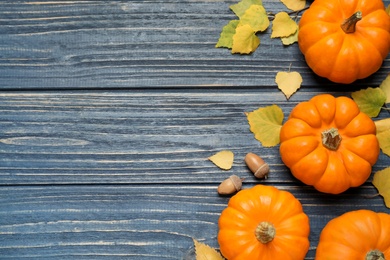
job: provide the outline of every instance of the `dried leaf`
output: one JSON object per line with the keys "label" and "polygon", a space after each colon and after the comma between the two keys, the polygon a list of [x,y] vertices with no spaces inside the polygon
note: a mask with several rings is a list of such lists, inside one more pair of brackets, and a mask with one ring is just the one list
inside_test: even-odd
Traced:
{"label": "dried leaf", "polygon": [[238,26],[241,26],[247,24],[251,26],[255,32],[263,31],[267,29],[270,23],[266,11],[262,5],[251,5],[242,16],[240,19],[240,22]]}
{"label": "dried leaf", "polygon": [[233,37],[233,40],[232,53],[248,54],[256,50],[260,43],[260,39],[256,36],[254,29],[249,25],[245,24],[247,25],[243,25],[236,28],[236,32]]}
{"label": "dried leaf", "polygon": [[242,0],[238,3],[230,6],[230,8],[237,16],[241,18],[241,17],[251,5],[262,5],[262,1],[260,0]]}
{"label": "dried leaf", "polygon": [[220,37],[216,45],[217,48],[223,47],[231,49],[233,45],[233,35],[235,34],[237,25],[238,25],[239,21],[240,20],[233,20],[228,23],[228,24],[224,26],[220,35]]}
{"label": "dried leaf", "polygon": [[379,193],[384,199],[384,200],[386,207],[390,208],[390,167],[389,167],[377,172],[374,175],[372,183],[377,189]]}
{"label": "dried leaf", "polygon": [[381,88],[372,88],[368,87],[370,88],[360,90],[355,92],[351,94],[353,99],[357,104],[360,110],[364,113],[371,117],[377,117],[380,112],[380,111],[386,100],[386,95]]}
{"label": "dried leaf", "polygon": [[296,22],[293,20],[291,18],[286,12],[280,12],[275,15],[275,18],[273,22],[271,38],[282,37],[287,37],[293,34],[298,30],[298,26]]}
{"label": "dried leaf", "polygon": [[387,98],[386,101],[386,103],[390,103],[390,73],[386,78],[380,85],[380,89],[382,89],[382,90],[385,94]]}
{"label": "dried leaf", "polygon": [[306,0],[281,0],[282,3],[289,9],[294,11],[298,11],[303,9],[306,5]]}
{"label": "dried leaf", "polygon": [[212,156],[208,158],[211,161],[217,166],[222,169],[225,170],[229,170],[232,168],[234,157],[234,153],[231,151],[227,150],[223,150],[223,151],[218,152]]}
{"label": "dried leaf", "polygon": [[293,94],[299,89],[303,80],[299,72],[278,72],[276,76],[275,81],[277,83],[278,87],[285,95],[288,100],[291,96]]}
{"label": "dried leaf", "polygon": [[388,119],[384,119],[376,121],[375,120],[376,128],[376,135],[379,142],[380,147],[383,153],[389,156],[390,156],[390,118],[386,118]]}
{"label": "dried leaf", "polygon": [[287,37],[281,37],[281,42],[282,40],[283,45],[290,45],[296,42],[298,42],[298,34],[299,28],[295,33]]}
{"label": "dried leaf", "polygon": [[195,248],[196,260],[224,260],[220,253],[219,253],[213,248],[203,243],[196,241],[198,240],[193,239]]}
{"label": "dried leaf", "polygon": [[263,146],[268,147],[275,146],[281,142],[279,136],[284,116],[282,109],[276,105],[272,105],[262,108],[260,108],[252,112],[246,113],[247,119],[250,126],[250,130],[254,135],[257,140],[260,141]]}

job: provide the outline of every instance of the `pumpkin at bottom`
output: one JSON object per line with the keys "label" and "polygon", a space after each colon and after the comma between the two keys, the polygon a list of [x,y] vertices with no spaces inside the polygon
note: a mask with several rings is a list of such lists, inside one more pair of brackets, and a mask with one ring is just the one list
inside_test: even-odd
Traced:
{"label": "pumpkin at bottom", "polygon": [[347,260],[351,259],[374,260],[381,260],[390,259],[390,214],[382,213],[377,213],[370,210],[361,210],[351,211],[333,219],[325,226],[321,233],[318,246],[316,252],[315,260],[337,260],[342,259]]}
{"label": "pumpkin at bottom", "polygon": [[310,231],[309,218],[304,212],[301,204],[290,192],[280,190],[272,186],[257,185],[252,188],[241,190],[229,200],[227,207],[222,212],[218,222],[219,228],[218,241],[222,255],[229,260],[267,260],[271,259],[276,260],[303,260],[309,249],[309,242],[308,238]]}

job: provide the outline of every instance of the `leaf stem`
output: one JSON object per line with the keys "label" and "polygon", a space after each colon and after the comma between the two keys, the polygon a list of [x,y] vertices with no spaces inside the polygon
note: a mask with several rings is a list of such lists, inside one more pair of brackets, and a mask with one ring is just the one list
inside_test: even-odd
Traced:
{"label": "leaf stem", "polygon": [[[296,17],[299,13],[304,11],[308,9],[309,7],[308,5],[307,7],[300,9],[301,10],[287,12],[288,15],[296,15]],[[272,21],[275,17],[276,14],[272,12],[267,12],[267,14],[269,18],[270,21]]]}

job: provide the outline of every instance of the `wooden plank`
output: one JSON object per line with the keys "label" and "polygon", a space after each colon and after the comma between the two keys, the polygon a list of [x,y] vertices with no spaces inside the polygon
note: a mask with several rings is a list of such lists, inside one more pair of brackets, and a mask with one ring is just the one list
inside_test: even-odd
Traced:
{"label": "wooden plank", "polygon": [[[81,89],[90,88],[185,87],[214,86],[222,87],[255,86],[273,86],[275,76],[278,71],[294,70],[302,73],[304,86],[323,85],[336,85],[315,76],[306,65],[297,45],[283,47],[279,39],[270,39],[271,29],[260,35],[261,45],[253,55],[231,55],[229,50],[214,48],[223,26],[236,17],[228,7],[237,1],[202,0],[192,1],[61,1],[57,3],[52,1],[14,1],[7,0],[0,3],[0,89]],[[376,85],[384,79],[390,70],[390,55],[380,71],[368,79],[356,82],[359,86]],[[266,10],[275,13],[286,9],[279,0],[263,0]]]}
{"label": "wooden plank", "polygon": [[[220,213],[226,206],[229,197],[217,196],[215,185],[188,184],[184,185],[166,184],[155,185],[152,183],[143,185],[87,185],[0,187],[0,254],[3,259],[130,259],[182,259],[192,249],[192,237],[218,249],[216,237],[218,230],[217,224]],[[366,186],[336,196],[332,196],[315,192],[310,188],[293,185],[286,186],[275,184],[279,188],[288,190],[301,201],[311,221],[310,250],[306,259],[313,259],[320,231],[330,219],[347,211],[365,208],[390,213],[383,205],[383,201],[379,197],[369,198],[365,195],[373,195],[373,188]],[[245,184],[244,189],[253,186]]]}
{"label": "wooden plank", "polygon": [[[207,158],[218,151],[226,149],[233,150],[236,156],[233,172],[249,179],[256,181],[243,162],[246,153],[255,152],[262,156],[271,166],[270,178],[276,182],[290,182],[294,181],[280,159],[278,147],[263,148],[250,131],[245,114],[258,108],[273,104],[279,105],[287,116],[292,108],[300,101],[306,100],[319,93],[302,89],[287,102],[283,94],[275,89],[264,90],[248,89],[233,90],[173,90],[169,91],[71,92],[0,92],[0,119],[1,125],[0,152],[0,183],[8,185],[57,184],[140,183],[202,183],[219,182],[227,173],[214,166]],[[390,162],[388,157],[382,156],[373,170],[381,169]],[[379,119],[388,116],[384,111]],[[335,95],[348,94],[334,91]]]}

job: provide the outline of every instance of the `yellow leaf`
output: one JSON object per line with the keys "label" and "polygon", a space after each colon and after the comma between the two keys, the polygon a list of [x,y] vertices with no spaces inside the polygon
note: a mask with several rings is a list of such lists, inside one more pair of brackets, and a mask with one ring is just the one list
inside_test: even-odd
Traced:
{"label": "yellow leaf", "polygon": [[291,96],[293,94],[299,89],[303,80],[301,76],[298,72],[278,72],[276,76],[275,81],[277,83],[278,87],[285,95],[288,100]]}
{"label": "yellow leaf", "polygon": [[390,167],[389,167],[377,172],[374,175],[372,183],[377,189],[379,193],[384,199],[384,200],[386,207],[390,208]]}
{"label": "yellow leaf", "polygon": [[282,40],[283,45],[290,45],[296,42],[298,42],[298,31],[299,31],[298,29],[295,33],[289,36],[285,37],[281,37],[281,42]]}
{"label": "yellow leaf", "polygon": [[250,126],[250,130],[254,135],[257,140],[260,141],[263,146],[268,147],[275,146],[280,143],[280,138],[279,136],[284,116],[282,110],[279,106],[275,105],[271,105],[263,108],[260,108],[252,112],[246,113],[247,119]]}
{"label": "yellow leaf", "polygon": [[390,118],[386,118],[388,119],[384,119],[375,121],[376,127],[376,135],[379,142],[380,147],[383,153],[389,156],[390,156]]}
{"label": "yellow leaf", "polygon": [[386,9],[386,11],[390,16],[390,4],[389,4]]}
{"label": "yellow leaf", "polygon": [[259,5],[251,5],[246,11],[244,15],[240,18],[240,22],[237,26],[243,26],[241,25],[247,24],[251,26],[255,32],[263,31],[267,29],[270,23],[266,11],[263,6]]}
{"label": "yellow leaf", "polygon": [[390,131],[390,118],[385,118],[387,119],[383,119],[374,121],[376,126],[376,132],[377,134],[381,133],[385,131]]}
{"label": "yellow leaf", "polygon": [[193,239],[195,248],[196,260],[224,260],[220,253],[219,253],[213,248],[203,243],[196,241],[198,240]]}
{"label": "yellow leaf", "polygon": [[390,103],[390,73],[386,78],[380,85],[380,90],[381,88],[384,93],[385,93],[386,97],[386,103]]}
{"label": "yellow leaf", "polygon": [[232,166],[234,158],[234,153],[228,150],[224,150],[222,151],[221,151],[208,158],[211,161],[217,166],[222,169],[225,170],[230,170]]}
{"label": "yellow leaf", "polygon": [[232,53],[248,54],[256,50],[260,43],[260,39],[256,36],[254,29],[249,25],[245,24],[236,28],[236,32],[233,37]]}
{"label": "yellow leaf", "polygon": [[306,0],[281,0],[282,3],[289,9],[294,11],[298,11],[303,9],[306,5]]}
{"label": "yellow leaf", "polygon": [[298,26],[296,22],[290,18],[290,16],[285,12],[280,12],[275,15],[275,18],[273,22],[271,38],[282,37],[287,37],[293,34],[298,30]]}

